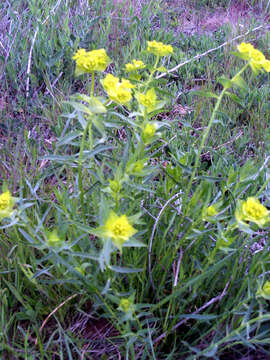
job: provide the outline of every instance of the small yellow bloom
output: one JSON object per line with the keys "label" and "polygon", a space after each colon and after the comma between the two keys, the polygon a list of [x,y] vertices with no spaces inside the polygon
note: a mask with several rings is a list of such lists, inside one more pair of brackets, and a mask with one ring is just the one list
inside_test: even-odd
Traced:
{"label": "small yellow bloom", "polygon": [[13,212],[14,200],[9,191],[6,191],[0,195],[0,220],[4,219],[2,218],[10,218]]}
{"label": "small yellow bloom", "polygon": [[270,61],[265,58],[264,54],[260,51],[254,48],[252,44],[246,43],[241,43],[241,44],[237,46],[238,51],[240,52],[249,63],[252,69],[255,73],[262,70],[262,67],[266,72],[270,72]]}
{"label": "small yellow bloom", "polygon": [[270,72],[270,60],[265,60],[263,64],[262,65],[264,69],[266,72]]}
{"label": "small yellow bloom", "polygon": [[143,160],[138,160],[138,161],[134,163],[133,170],[133,172],[138,173],[139,173],[143,170],[145,163],[145,161]]}
{"label": "small yellow bloom", "polygon": [[132,63],[129,63],[125,65],[127,73],[128,72],[130,72],[138,70],[145,68],[145,64],[140,60],[136,60],[134,59],[133,58]]}
{"label": "small yellow bloom", "polygon": [[76,61],[76,71],[79,73],[89,73],[94,71],[98,71],[103,72],[111,61],[109,57],[107,55],[105,50],[104,49],[94,50],[88,52],[87,53],[85,49],[79,49],[72,58],[72,59]]}
{"label": "small yellow bloom", "polygon": [[128,312],[133,310],[134,309],[133,302],[130,298],[124,298],[120,300],[119,308],[117,308],[123,312],[128,313]]}
{"label": "small yellow bloom", "polygon": [[145,144],[150,143],[152,139],[154,136],[156,132],[156,128],[155,124],[147,123],[144,129],[143,130],[142,134],[142,138]]}
{"label": "small yellow bloom", "polygon": [[152,88],[145,93],[147,94],[138,93],[137,98],[138,102],[145,107],[145,108],[148,114],[149,113],[155,110],[157,102],[157,99],[156,94],[154,88]]}
{"label": "small yellow bloom", "polygon": [[122,79],[122,81],[119,81],[119,78],[115,77],[111,74],[107,74],[106,76],[101,82],[108,95],[110,99],[120,104],[125,104],[129,102],[132,98],[131,90],[134,86],[134,85],[130,83],[130,81],[126,79]]}
{"label": "small yellow bloom", "polygon": [[249,53],[251,60],[255,62],[255,63],[259,63],[261,64],[265,61],[265,57],[263,53],[260,51],[256,49],[254,49],[249,52]]}
{"label": "small yellow bloom", "polygon": [[236,210],[235,216],[238,222],[242,223],[246,221],[252,222],[257,224],[259,227],[263,227],[270,219],[269,214],[269,212],[266,207],[265,207],[260,203],[258,199],[253,197],[249,197],[246,201],[240,201]]}
{"label": "small yellow bloom", "polygon": [[166,45],[161,42],[158,42],[154,40],[155,41],[147,41],[147,51],[157,56],[164,56],[169,55],[173,53],[173,47],[170,45]]}
{"label": "small yellow bloom", "polygon": [[120,192],[121,188],[121,184],[120,181],[116,180],[113,180],[109,179],[110,189],[112,192],[116,193]]}
{"label": "small yellow bloom", "polygon": [[47,244],[52,247],[54,247],[60,245],[61,241],[61,239],[59,237],[56,229],[55,229],[50,233],[48,235]]}
{"label": "small yellow bloom", "polygon": [[264,298],[270,299],[270,281],[266,281],[263,286],[261,294]]}
{"label": "small yellow bloom", "polygon": [[103,228],[104,230],[104,235],[112,240],[113,244],[121,251],[123,243],[125,242],[137,232],[137,230],[130,224],[128,219],[126,215],[119,216],[117,215],[112,211],[111,210],[109,217],[106,222]]}
{"label": "small yellow bloom", "polygon": [[116,88],[116,87],[119,82],[119,78],[115,77],[111,74],[107,74],[106,76],[101,82],[104,88],[107,92],[111,90]]}
{"label": "small yellow bloom", "polygon": [[217,215],[218,213],[213,205],[212,205],[208,207],[207,207],[206,211],[206,215],[212,217]]}
{"label": "small yellow bloom", "polygon": [[243,54],[249,54],[250,51],[254,50],[254,48],[252,44],[248,43],[246,43],[242,42],[241,44],[237,46],[238,51]]}
{"label": "small yellow bloom", "polygon": [[147,159],[143,159],[133,162],[132,161],[128,164],[127,169],[127,174],[129,174],[137,176],[143,175],[143,172],[142,172],[147,161]]}
{"label": "small yellow bloom", "polygon": [[260,296],[266,299],[266,300],[270,300],[270,281],[266,281],[261,289],[261,285],[259,288],[256,294],[256,296]]}

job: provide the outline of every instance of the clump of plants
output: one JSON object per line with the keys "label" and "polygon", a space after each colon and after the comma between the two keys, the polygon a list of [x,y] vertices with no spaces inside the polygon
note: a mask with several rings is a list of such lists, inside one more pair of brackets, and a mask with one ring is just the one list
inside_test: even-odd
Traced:
{"label": "clump of plants", "polygon": [[[108,319],[118,334],[109,341],[116,343],[122,356],[130,359],[167,358],[170,353],[178,358],[197,359],[205,357],[215,358],[229,347],[238,344],[247,345],[254,349],[262,343],[267,342],[268,333],[264,326],[269,321],[268,302],[270,295],[268,250],[253,254],[250,249],[254,242],[266,237],[270,219],[269,204],[266,193],[270,177],[264,177],[264,169],[249,161],[240,168],[230,167],[226,176],[218,176],[222,164],[214,164],[206,171],[201,165],[201,159],[210,133],[218,117],[221,102],[225,96],[237,103],[248,88],[244,77],[249,67],[254,75],[270,71],[270,61],[250,44],[240,43],[235,54],[245,63],[232,78],[223,77],[217,80],[222,86],[220,94],[202,90],[201,95],[215,100],[211,116],[199,140],[195,138],[192,153],[168,153],[165,164],[162,159],[164,146],[170,123],[158,120],[157,115],[165,111],[168,100],[165,82],[155,77],[158,72],[166,73],[167,69],[160,64],[162,59],[173,54],[173,47],[156,41],[147,41],[148,63],[136,58],[123,66],[124,78],[107,71],[111,60],[104,49],[91,50],[78,49],[73,56],[76,65],[75,74],[88,83],[89,93],[76,93],[65,104],[70,110],[64,114],[66,125],[53,154],[42,158],[56,165],[54,174],[57,178],[57,184],[47,198],[41,199],[37,196],[33,199],[14,198],[5,184],[0,198],[1,234],[15,244],[17,260],[31,287],[41,293],[43,303],[56,292],[80,297],[80,303],[89,298],[94,315]],[[34,334],[39,343],[43,336],[42,332]]]}

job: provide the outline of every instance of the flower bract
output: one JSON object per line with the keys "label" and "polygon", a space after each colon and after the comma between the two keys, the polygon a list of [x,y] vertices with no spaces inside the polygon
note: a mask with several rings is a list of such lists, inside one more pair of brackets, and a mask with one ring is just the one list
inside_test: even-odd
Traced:
{"label": "flower bract", "polygon": [[258,199],[254,197],[250,197],[245,201],[240,201],[238,204],[235,215],[236,219],[239,223],[251,222],[256,223],[259,227],[263,227],[270,219],[269,216],[269,212],[266,207],[262,205]]}
{"label": "flower bract", "polygon": [[130,72],[145,68],[145,64],[141,60],[137,60],[133,59],[131,63],[126,64],[125,67],[127,72]]}
{"label": "flower bract", "polygon": [[157,56],[164,56],[169,55],[173,53],[173,47],[170,45],[166,45],[161,42],[158,42],[154,40],[155,41],[147,41],[147,51]]}
{"label": "flower bract", "polygon": [[137,99],[139,103],[145,107],[147,113],[149,113],[155,110],[157,102],[157,99],[156,94],[154,88],[152,88],[145,93],[147,94],[139,93],[137,95]]}
{"label": "flower bract", "polygon": [[0,196],[0,220],[4,219],[2,218],[10,218],[13,212],[13,207],[15,202],[9,191],[5,191],[7,192],[3,192]]}
{"label": "flower bract", "polygon": [[47,244],[52,247],[54,247],[60,245],[62,241],[59,237],[56,229],[55,228],[52,232],[48,233]]}
{"label": "flower bract", "polygon": [[152,139],[156,133],[156,126],[155,124],[147,123],[145,127],[142,132],[142,137],[143,141],[145,144],[150,143]]}
{"label": "flower bract", "polygon": [[260,296],[267,300],[270,300],[270,281],[266,281],[262,287],[260,286],[258,290],[257,291],[256,296]]}
{"label": "flower bract", "polygon": [[131,298],[124,298],[120,300],[119,309],[120,310],[123,312],[127,313],[132,310],[133,310],[134,306],[133,307],[133,302]]}

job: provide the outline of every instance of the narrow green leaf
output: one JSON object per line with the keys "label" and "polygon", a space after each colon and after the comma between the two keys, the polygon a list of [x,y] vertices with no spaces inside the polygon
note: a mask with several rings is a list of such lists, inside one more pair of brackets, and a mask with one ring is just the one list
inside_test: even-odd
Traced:
{"label": "narrow green leaf", "polygon": [[130,268],[114,266],[110,265],[112,266],[109,266],[110,269],[118,273],[136,273],[144,271],[142,270],[144,269]]}

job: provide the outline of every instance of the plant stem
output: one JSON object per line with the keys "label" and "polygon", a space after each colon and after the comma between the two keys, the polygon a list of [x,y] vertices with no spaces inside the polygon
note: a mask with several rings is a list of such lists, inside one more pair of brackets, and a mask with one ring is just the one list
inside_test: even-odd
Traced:
{"label": "plant stem", "polygon": [[91,73],[91,89],[90,96],[92,97],[94,96],[94,92],[95,78],[95,74],[93,70]]}
{"label": "plant stem", "polygon": [[78,163],[78,184],[80,195],[80,200],[82,215],[82,217],[85,223],[86,218],[85,216],[84,197],[84,192],[82,182],[82,168],[83,156],[83,152],[85,144],[86,137],[88,130],[88,129],[91,124],[91,120],[88,120],[88,121],[84,130],[80,146],[79,158]]}
{"label": "plant stem", "polygon": [[150,74],[148,79],[145,85],[145,87],[144,91],[146,91],[153,77],[153,76],[157,69],[157,67],[159,60],[159,56],[157,56],[156,59],[153,70],[152,71]]}
{"label": "plant stem", "polygon": [[[186,202],[190,192],[192,185],[192,183],[195,178],[196,172],[199,164],[200,158],[202,151],[207,139],[217,112],[223,97],[228,89],[229,89],[229,86],[225,86],[219,96],[216,103],[208,125],[203,134],[201,143],[197,152],[195,162],[190,180],[187,187],[183,201],[183,216],[185,216],[187,212]],[[250,64],[246,64],[232,79],[232,83],[241,73],[245,71],[245,70],[249,65]]]}

